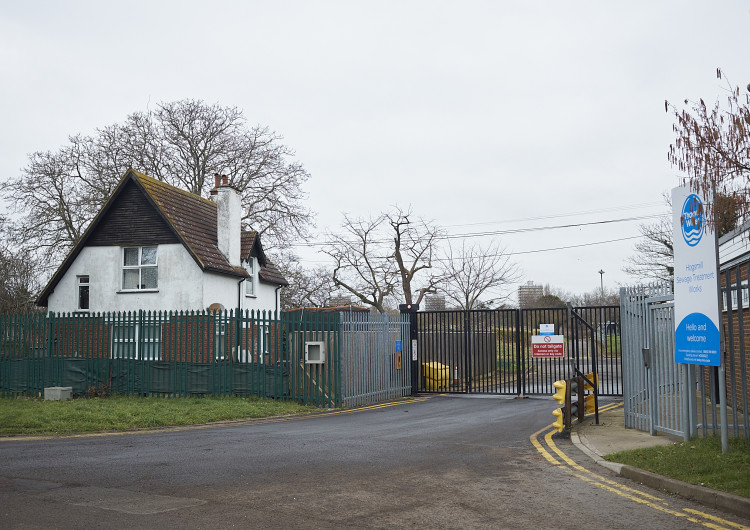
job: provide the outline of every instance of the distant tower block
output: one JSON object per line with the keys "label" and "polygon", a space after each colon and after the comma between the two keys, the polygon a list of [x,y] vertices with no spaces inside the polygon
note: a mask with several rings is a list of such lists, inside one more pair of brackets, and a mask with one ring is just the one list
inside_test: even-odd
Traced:
{"label": "distant tower block", "polygon": [[532,307],[535,303],[544,293],[544,287],[541,285],[535,285],[531,280],[525,285],[518,286],[518,300],[520,308],[525,308]]}
{"label": "distant tower block", "polygon": [[425,298],[425,311],[443,311],[446,309],[446,305],[445,298],[442,296],[433,295]]}

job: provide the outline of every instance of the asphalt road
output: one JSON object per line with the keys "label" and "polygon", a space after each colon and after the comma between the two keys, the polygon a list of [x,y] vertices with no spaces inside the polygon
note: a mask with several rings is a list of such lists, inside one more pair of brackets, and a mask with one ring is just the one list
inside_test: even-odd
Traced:
{"label": "asphalt road", "polygon": [[[194,429],[37,440],[0,441],[0,528],[359,528],[422,527],[441,528],[701,528],[710,517],[735,519],[680,499],[670,499],[609,473],[604,486],[564,461],[548,446],[535,445],[529,437],[552,422],[550,398],[514,400],[509,398],[436,396],[428,398],[352,411],[340,411],[308,417],[221,425]],[[559,439],[555,446],[588,467],[598,468],[565,439]],[[632,493],[617,485],[642,490],[643,494]],[[595,468],[598,477],[610,472]],[[694,516],[692,509],[708,516]],[[656,494],[662,501],[648,499]]]}

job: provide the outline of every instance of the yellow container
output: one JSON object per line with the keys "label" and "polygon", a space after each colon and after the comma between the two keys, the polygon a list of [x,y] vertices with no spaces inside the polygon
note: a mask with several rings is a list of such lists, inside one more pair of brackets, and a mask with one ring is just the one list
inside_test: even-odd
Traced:
{"label": "yellow container", "polygon": [[[438,362],[422,363],[422,373],[425,378],[427,386],[431,382],[438,386],[435,388],[443,387],[448,386],[450,379],[450,366]],[[436,389],[428,387],[430,389]]]}
{"label": "yellow container", "polygon": [[439,390],[447,387],[447,381],[440,381],[429,378],[425,378],[425,386],[426,390]]}

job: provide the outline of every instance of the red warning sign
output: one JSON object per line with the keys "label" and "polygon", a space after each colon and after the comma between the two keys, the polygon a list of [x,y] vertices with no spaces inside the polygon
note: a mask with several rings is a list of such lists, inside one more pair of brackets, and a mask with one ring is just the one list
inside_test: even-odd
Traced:
{"label": "red warning sign", "polygon": [[532,338],[532,357],[537,358],[560,358],[564,357],[564,336],[560,335],[534,335]]}

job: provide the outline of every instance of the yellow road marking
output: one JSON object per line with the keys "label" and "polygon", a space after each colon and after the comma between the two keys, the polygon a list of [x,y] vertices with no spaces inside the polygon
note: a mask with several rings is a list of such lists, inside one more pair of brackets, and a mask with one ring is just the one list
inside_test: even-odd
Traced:
{"label": "yellow road marking", "polygon": [[743,529],[748,529],[749,527],[736,523],[729,521],[724,520],[718,517],[693,509],[685,508],[684,511],[695,514],[704,518],[716,521],[734,528]]}
{"label": "yellow road marking", "polygon": [[663,499],[620,484],[595,473],[579,465],[558,449],[551,437],[554,431],[551,431],[546,434],[544,438],[547,445],[567,463],[571,467],[579,471],[587,473],[605,483],[613,485],[623,490],[629,491],[650,499],[658,501],[663,501]]}
{"label": "yellow road marking", "polygon": [[[544,434],[544,440],[547,445],[563,462],[554,457],[542,444],[538,439],[541,434],[553,425],[549,425],[530,435],[530,440],[539,453],[552,465],[560,467],[579,479],[637,503],[644,505],[661,512],[713,529],[721,529],[734,528],[750,530],[750,528],[697,510],[685,508],[682,512],[671,509],[657,503],[667,504],[664,499],[637,490],[623,485],[595,473],[579,465],[559,449],[552,439],[552,435],[557,431],[553,428]],[[622,405],[617,403],[602,410],[603,411],[610,410]],[[706,519],[702,520],[691,516],[691,514]]]}
{"label": "yellow road marking", "polygon": [[550,426],[547,426],[534,433],[530,436],[530,440],[539,453],[549,461],[553,465],[558,466],[562,465],[553,456],[546,451],[538,440],[538,436]]}
{"label": "yellow road marking", "polygon": [[326,412],[321,414],[317,414],[314,416],[324,416],[338,414],[347,414],[367,410],[371,410],[385,408],[393,406],[405,404],[425,401],[430,398],[424,397],[419,397],[415,398],[409,398],[381,403],[344,410],[337,410]]}

